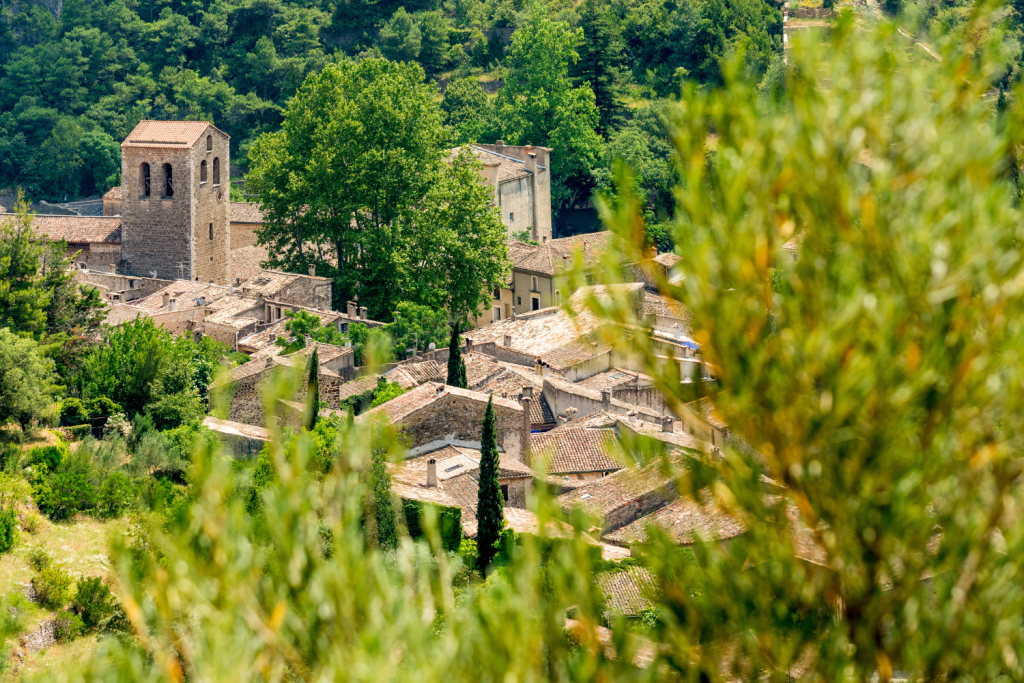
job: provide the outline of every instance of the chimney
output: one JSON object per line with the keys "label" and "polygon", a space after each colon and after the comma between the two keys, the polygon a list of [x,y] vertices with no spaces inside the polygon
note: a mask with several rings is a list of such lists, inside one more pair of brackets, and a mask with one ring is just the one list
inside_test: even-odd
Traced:
{"label": "chimney", "polygon": [[[530,172],[531,174],[536,172],[537,168],[537,154],[529,150],[526,157],[525,164],[526,170]],[[531,149],[528,145],[527,150]]]}
{"label": "chimney", "polygon": [[169,311],[174,313],[177,309],[177,303],[176,299],[170,299],[169,304]]}
{"label": "chimney", "polygon": [[573,421],[578,410],[578,409],[574,407],[570,407],[566,409],[566,421],[569,422]]}
{"label": "chimney", "polygon": [[506,334],[503,338],[503,345],[506,347],[511,347],[512,343],[512,339],[511,335]]}
{"label": "chimney", "polygon": [[[527,396],[525,389],[521,401],[523,409],[523,430],[521,447],[522,449],[522,461],[529,466],[531,458],[531,429],[532,425],[531,414],[531,410],[532,396]],[[532,387],[530,387],[532,393]]]}
{"label": "chimney", "polygon": [[609,388],[605,388],[601,390],[602,402],[602,408],[605,410],[611,410],[612,390]]}
{"label": "chimney", "polygon": [[235,286],[240,286],[241,284],[242,279],[240,277],[236,277],[235,280]]}
{"label": "chimney", "polygon": [[498,154],[504,154],[504,141],[499,139],[495,143],[495,147]]}
{"label": "chimney", "polygon": [[169,293],[165,292],[163,295],[162,301],[162,305],[165,307],[169,305],[170,297]]}
{"label": "chimney", "polygon": [[265,367],[270,367],[273,365],[273,361],[271,357],[267,357]]}
{"label": "chimney", "polygon": [[307,348],[311,348],[312,346],[312,339],[310,335],[305,335],[304,338],[305,347]]}
{"label": "chimney", "polygon": [[432,458],[428,460],[427,467],[427,487],[437,487],[436,459]]}
{"label": "chimney", "polygon": [[109,272],[111,273],[115,273],[115,275],[117,271],[117,267],[116,264],[109,264]]}
{"label": "chimney", "polygon": [[316,273],[316,268],[315,264],[310,264],[308,267],[308,273],[310,277],[315,277]]}
{"label": "chimney", "polygon": [[637,419],[637,415],[636,411],[628,411],[627,416],[628,420],[630,424],[636,424]]}
{"label": "chimney", "polygon": [[674,337],[676,341],[681,341],[681,327],[679,324],[675,324],[674,327]]}
{"label": "chimney", "polygon": [[356,303],[352,301],[348,301],[346,307],[348,317],[354,319],[358,318],[358,308]]}
{"label": "chimney", "polygon": [[524,386],[522,390],[522,397],[525,398],[533,399],[533,386]]}
{"label": "chimney", "polygon": [[662,418],[662,432],[669,433],[674,432],[674,421],[672,417],[666,416]]}
{"label": "chimney", "polygon": [[368,319],[367,314],[367,308],[365,307],[359,307],[359,319],[366,320]]}
{"label": "chimney", "polygon": [[466,351],[467,353],[472,352],[473,346],[473,342],[472,338],[467,337],[466,340]]}

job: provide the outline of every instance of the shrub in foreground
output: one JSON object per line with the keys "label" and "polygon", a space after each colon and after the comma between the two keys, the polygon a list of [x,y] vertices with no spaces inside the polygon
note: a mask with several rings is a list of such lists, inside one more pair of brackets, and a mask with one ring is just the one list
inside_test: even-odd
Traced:
{"label": "shrub in foreground", "polygon": [[86,629],[90,631],[97,629],[113,615],[115,606],[115,600],[109,588],[97,577],[88,577],[78,583],[76,593],[71,604],[72,611],[79,616]]}
{"label": "shrub in foreground", "polygon": [[55,618],[55,639],[59,642],[63,643],[70,642],[84,633],[85,629],[82,619],[76,614],[69,612],[63,612]]}
{"label": "shrub in foreground", "polygon": [[63,472],[53,476],[50,482],[50,492],[47,502],[47,507],[44,511],[53,519],[59,521],[68,519],[74,516],[77,512],[90,509],[95,506],[96,498],[95,490],[83,474],[75,472]]}
{"label": "shrub in foreground", "polygon": [[10,509],[0,510],[0,554],[8,552],[16,545],[18,538],[18,521],[16,513]]}
{"label": "shrub in foreground", "polygon": [[97,507],[100,516],[109,519],[120,517],[131,502],[133,495],[131,481],[124,473],[115,471],[110,474],[101,486],[98,494]]}
{"label": "shrub in foreground", "polygon": [[43,607],[54,610],[62,608],[72,597],[73,580],[69,573],[62,567],[51,562],[50,566],[45,567],[39,571],[32,581],[38,596],[39,602]]}

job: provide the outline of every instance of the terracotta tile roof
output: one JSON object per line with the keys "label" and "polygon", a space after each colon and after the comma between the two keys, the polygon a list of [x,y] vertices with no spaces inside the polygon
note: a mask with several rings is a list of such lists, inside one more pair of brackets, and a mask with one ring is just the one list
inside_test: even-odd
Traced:
{"label": "terracotta tile roof", "polygon": [[[705,452],[711,447],[707,443],[700,441],[684,431],[678,421],[673,422],[673,432],[663,432],[660,415],[655,417],[638,412],[637,419],[631,423],[627,417],[620,414],[616,416],[616,425],[621,430],[628,430],[635,434],[645,436],[662,442],[673,448],[680,448],[698,452]],[[617,403],[613,399],[613,404]]]}
{"label": "terracotta tile roof", "polygon": [[318,362],[322,365],[343,356],[355,353],[352,348],[314,341],[311,345],[306,346],[292,354],[308,357],[312,354],[313,349],[316,348],[318,352]]}
{"label": "terracotta tile roof", "polygon": [[[617,639],[610,629],[590,623],[585,624],[576,620],[566,619],[564,632],[575,643],[590,647],[595,638],[606,658],[610,660],[618,659],[619,653],[615,643]],[[658,647],[650,640],[641,636],[627,634],[628,648],[632,650],[632,656],[630,663],[637,668],[648,668],[655,662],[658,654]],[[591,652],[596,655],[596,647]]]}
{"label": "terracotta tile roof", "polygon": [[256,276],[263,269],[261,264],[269,260],[269,250],[265,247],[254,245],[232,250],[230,254],[231,266],[231,275],[233,279],[237,278],[246,281]]}
{"label": "terracotta tile roof", "polygon": [[[383,415],[390,423],[396,423],[431,404],[435,401],[449,395],[471,400],[486,404],[489,399],[487,395],[474,391],[449,386],[435,382],[428,382],[360,415],[357,419],[366,421],[371,420],[376,416]],[[522,411],[522,407],[517,403],[503,398],[495,398],[493,403],[514,410]]]}
{"label": "terracotta tile roof", "polygon": [[262,224],[265,220],[257,202],[236,202],[232,201],[229,205],[229,217],[231,223],[241,223]]}
{"label": "terracotta tile roof", "polygon": [[546,354],[555,353],[552,357],[560,363],[566,359],[584,355],[581,348],[569,346],[604,324],[594,317],[587,314],[572,316],[559,308],[550,308],[494,323],[478,329],[465,332],[464,336],[473,340],[474,344],[493,343],[503,347],[505,335],[511,337],[511,349],[532,356],[539,356],[546,362],[551,363]]}
{"label": "terracotta tile roof", "polygon": [[539,375],[523,368],[514,368],[504,364],[504,371],[498,376],[493,378],[479,389],[484,393],[492,393],[497,396],[520,402],[524,387],[531,386],[534,390],[533,394],[534,399],[530,404],[531,426],[557,425],[556,419],[547,401],[542,394],[543,382]]}
{"label": "terracotta tile roof", "polygon": [[209,128],[214,128],[210,123],[202,121],[161,121],[143,120],[131,131],[121,147],[159,147],[188,148],[194,145]]}
{"label": "terracotta tile roof", "polygon": [[726,540],[744,533],[745,526],[722,510],[721,506],[706,492],[702,492],[701,504],[690,496],[683,496],[656,511],[604,536],[604,540],[623,547],[648,543],[647,529],[654,526],[663,531],[678,545],[691,545],[700,540]]}
{"label": "terracotta tile roof", "polygon": [[681,257],[672,253],[664,253],[657,256],[652,260],[667,268],[671,268],[683,260]]}
{"label": "terracotta tile roof", "polygon": [[[180,311],[184,310],[212,305],[220,299],[229,295],[230,291],[228,287],[215,284],[198,282],[187,280],[176,280],[169,285],[143,298],[129,302],[129,305],[152,314],[166,313],[170,311],[170,304],[164,305],[163,298],[165,293],[169,294],[169,299],[176,299],[176,310]],[[245,299],[241,297],[236,297],[230,301],[247,300],[250,308],[255,302],[251,299]]]}
{"label": "terracotta tile roof", "polygon": [[712,425],[720,430],[727,430],[728,426],[716,410],[710,398],[706,397],[686,404],[688,408],[708,421]]}
{"label": "terracotta tile roof", "polygon": [[269,441],[271,436],[270,430],[259,426],[218,419],[212,416],[207,416],[203,421],[203,426],[211,430],[221,434],[233,436],[243,436],[252,439],[264,441]]}
{"label": "terracotta tile roof", "polygon": [[632,504],[644,496],[662,491],[671,499],[675,498],[675,482],[683,472],[680,456],[674,456],[664,459],[659,459],[642,466],[634,466],[622,469],[558,497],[557,502],[563,510],[570,511],[578,506],[585,512],[603,521],[613,512]]}
{"label": "terracotta tile roof", "polygon": [[497,362],[490,356],[481,353],[472,352],[462,355],[466,365],[467,383],[469,388],[478,390],[486,383],[500,374],[504,371],[504,367]]}
{"label": "terracotta tile roof", "polygon": [[[213,311],[205,317],[204,321],[239,328],[255,323],[257,312],[253,310],[256,305],[256,299],[229,293],[211,302],[207,301],[207,309]],[[250,311],[253,318],[239,317]]]}
{"label": "terracotta tile roof", "polygon": [[679,302],[664,296],[653,294],[649,292],[645,292],[644,299],[644,313],[648,315],[654,315],[679,319],[684,322],[683,327],[688,331],[690,327],[691,314],[688,308]]}
{"label": "terracotta tile roof", "polygon": [[395,382],[405,389],[409,389],[430,381],[444,383],[447,378],[447,370],[435,361],[431,360],[423,362],[403,364],[386,374],[388,381]]}
{"label": "terracotta tile roof", "polygon": [[617,440],[615,431],[610,429],[573,428],[558,428],[545,433],[532,435],[531,446],[534,460],[538,465],[538,469],[557,475],[615,471],[621,468],[624,461],[622,452]]}
{"label": "terracotta tile roof", "polygon": [[574,262],[576,250],[580,251],[584,266],[596,263],[605,251],[616,246],[616,242],[619,238],[609,231],[598,232],[550,240],[542,245],[534,246],[513,240],[509,241],[509,256],[514,269],[522,270],[552,276],[571,268]]}
{"label": "terracotta tile roof", "polygon": [[122,186],[115,186],[110,189],[103,195],[103,199],[105,200],[122,201]]}
{"label": "terracotta tile roof", "polygon": [[611,612],[634,618],[652,606],[649,598],[656,589],[656,582],[648,570],[642,567],[629,567],[621,571],[601,573],[596,576],[598,585],[606,597],[607,608]]}
{"label": "terracotta tile roof", "polygon": [[216,379],[211,383],[210,388],[214,388],[229,385],[250,377],[261,374],[271,369],[276,365],[273,359],[255,359],[230,369],[218,375]]}
{"label": "terracotta tile roof", "polygon": [[362,376],[341,385],[340,390],[340,396],[339,400],[344,400],[352,396],[358,395],[375,388],[381,375],[372,374]]}
{"label": "terracotta tile roof", "polygon": [[244,293],[261,294],[267,298],[273,298],[285,288],[304,276],[298,274],[269,270],[261,270],[248,279],[243,281],[239,286]]}
{"label": "terracotta tile roof", "polygon": [[582,386],[592,390],[599,391],[606,388],[612,388],[625,385],[640,386],[650,386],[653,382],[652,378],[641,373],[619,368],[614,368],[589,377],[576,383],[578,386]]}
{"label": "terracotta tile roof", "polygon": [[[506,182],[520,178],[527,177],[532,174],[526,170],[524,161],[516,159],[474,146],[471,146],[469,150],[487,165],[497,164],[499,166],[498,177],[498,183]],[[459,148],[452,149],[452,158],[457,153]]]}
{"label": "terracotta tile roof", "polygon": [[[544,376],[544,381],[560,391],[573,395],[584,397],[594,401],[601,402],[603,397],[601,391],[579,383],[572,383],[552,374]],[[656,423],[660,430],[661,418],[661,413],[654,409],[628,403],[618,399],[612,398],[611,405],[619,414],[614,417],[617,422],[625,421],[625,413],[634,412],[638,415],[640,420],[645,420],[652,423]]]}
{"label": "terracotta tile roof", "polygon": [[563,370],[579,364],[597,356],[610,352],[613,347],[608,343],[599,341],[592,334],[581,338],[556,348],[551,349],[541,354],[541,361],[556,370]]}
{"label": "terracotta tile roof", "polygon": [[32,226],[37,233],[54,241],[64,240],[70,244],[120,244],[122,220],[121,216],[76,216],[54,215],[32,215]]}

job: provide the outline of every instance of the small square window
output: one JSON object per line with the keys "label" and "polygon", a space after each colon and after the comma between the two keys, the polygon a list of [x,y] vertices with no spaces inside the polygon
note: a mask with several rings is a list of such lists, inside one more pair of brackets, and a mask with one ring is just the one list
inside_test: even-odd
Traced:
{"label": "small square window", "polygon": [[521,305],[521,297],[517,297],[517,305]]}
{"label": "small square window", "polygon": [[514,212],[510,212],[509,215],[509,220],[510,222],[514,222]]}

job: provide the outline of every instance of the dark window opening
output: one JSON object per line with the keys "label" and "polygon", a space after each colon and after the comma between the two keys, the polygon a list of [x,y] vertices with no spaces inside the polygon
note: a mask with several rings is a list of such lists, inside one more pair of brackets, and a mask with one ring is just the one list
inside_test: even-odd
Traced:
{"label": "dark window opening", "polygon": [[509,490],[508,485],[501,485],[501,490],[503,498],[505,502],[508,502],[509,498]]}
{"label": "dark window opening", "polygon": [[163,167],[165,183],[164,193],[164,197],[173,197],[174,193],[173,185],[172,168],[170,164],[164,164]]}
{"label": "dark window opening", "polygon": [[212,138],[212,136],[208,135],[206,141],[206,147],[207,151],[212,151],[213,147]]}
{"label": "dark window opening", "polygon": [[214,235],[213,223],[209,223],[209,239],[213,241]]}
{"label": "dark window opening", "polygon": [[204,160],[202,160],[200,166],[200,182],[207,182],[207,162]]}
{"label": "dark window opening", "polygon": [[213,185],[220,185],[220,169],[219,158],[214,158],[213,163]]}
{"label": "dark window opening", "polygon": [[521,305],[521,297],[517,297],[517,305]]}
{"label": "dark window opening", "polygon": [[532,310],[535,311],[539,310],[540,307],[539,303],[540,303],[538,298],[534,297],[532,300]]}
{"label": "dark window opening", "polygon": [[501,296],[501,293],[500,288],[495,288],[493,294],[494,301],[495,300],[500,300]]}
{"label": "dark window opening", "polygon": [[140,191],[142,196],[147,197],[151,196],[151,180],[150,165],[147,163],[142,163],[140,167]]}

